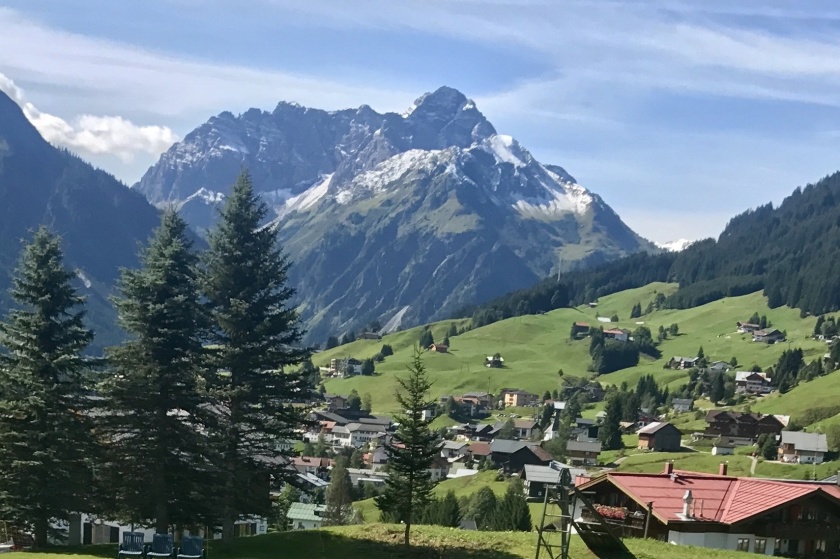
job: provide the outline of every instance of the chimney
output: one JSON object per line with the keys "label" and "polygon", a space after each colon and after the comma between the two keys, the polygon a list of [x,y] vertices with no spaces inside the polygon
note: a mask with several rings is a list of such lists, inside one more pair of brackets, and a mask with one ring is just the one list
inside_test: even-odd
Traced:
{"label": "chimney", "polygon": [[687,518],[691,518],[691,505],[693,501],[693,496],[690,489],[685,492],[683,499],[683,516]]}
{"label": "chimney", "polygon": [[726,462],[721,462],[719,466],[719,475],[724,476],[726,476],[728,471],[728,463]]}
{"label": "chimney", "polygon": [[665,467],[664,472],[665,474],[669,475],[673,473],[673,462],[669,460],[665,463]]}

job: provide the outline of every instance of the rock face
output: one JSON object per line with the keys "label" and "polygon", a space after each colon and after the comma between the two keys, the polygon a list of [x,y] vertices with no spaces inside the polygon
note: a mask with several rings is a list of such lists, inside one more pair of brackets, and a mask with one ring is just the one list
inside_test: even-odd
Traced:
{"label": "rock face", "polygon": [[115,326],[115,313],[108,299],[121,267],[135,267],[138,262],[137,254],[139,245],[146,242],[159,221],[156,209],[140,194],[131,190],[110,175],[93,167],[69,153],[49,145],[28,121],[18,105],[0,91],[0,311],[4,316],[10,305],[9,287],[22,247],[22,240],[30,238],[32,230],[43,224],[61,236],[66,265],[77,270],[79,289],[87,298],[89,324],[95,328],[97,336],[94,349],[119,341],[122,336]]}
{"label": "rock face", "polygon": [[596,263],[655,247],[628,228],[600,197],[582,187],[559,166],[541,164],[513,138],[499,134],[472,102],[457,90],[444,87],[419,98],[405,114],[380,114],[365,105],[358,109],[328,112],[281,102],[272,113],[251,109],[238,117],[226,112],[214,117],[171,147],[134,187],[156,205],[175,204],[198,232],[204,232],[215,220],[215,209],[243,167],[250,171],[258,190],[274,211],[272,226],[277,227],[293,264],[290,277],[298,289],[300,309],[314,341],[375,320],[393,327],[444,318],[457,309],[526,286],[557,270]]}

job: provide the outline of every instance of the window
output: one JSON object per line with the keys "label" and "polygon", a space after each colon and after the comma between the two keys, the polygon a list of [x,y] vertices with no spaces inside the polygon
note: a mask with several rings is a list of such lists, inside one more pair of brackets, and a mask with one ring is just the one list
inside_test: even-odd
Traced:
{"label": "window", "polygon": [[765,554],[766,550],[766,538],[756,538],[754,545],[754,552],[760,554]]}
{"label": "window", "polygon": [[737,545],[736,550],[739,551],[743,551],[747,552],[749,551],[750,543],[750,539],[748,538],[739,538],[737,541]]}

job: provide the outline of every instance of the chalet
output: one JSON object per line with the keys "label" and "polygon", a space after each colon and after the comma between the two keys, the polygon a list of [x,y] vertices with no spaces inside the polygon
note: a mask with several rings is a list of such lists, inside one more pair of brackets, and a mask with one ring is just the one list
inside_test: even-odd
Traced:
{"label": "chalet", "polygon": [[429,469],[430,477],[431,481],[436,482],[445,479],[449,473],[450,467],[448,460],[440,456],[433,457],[432,463]]}
{"label": "chalet", "polygon": [[325,479],[328,477],[329,470],[334,466],[334,461],[328,458],[301,456],[291,457],[291,464],[298,473],[309,473]]}
{"label": "chalet", "polygon": [[730,370],[733,367],[725,361],[714,361],[707,366],[707,370],[711,372],[718,373],[724,373]]}
{"label": "chalet", "polygon": [[549,454],[535,443],[502,439],[496,439],[490,444],[491,458],[492,462],[497,466],[504,469],[504,473],[511,474],[521,472],[526,464],[539,465],[547,465],[552,459]]}
{"label": "chalet", "polygon": [[499,426],[488,424],[480,424],[473,427],[472,440],[488,442],[494,439],[500,430]]}
{"label": "chalet", "polygon": [[335,394],[325,394],[324,397],[326,401],[328,410],[333,411],[346,408],[347,406],[347,397]]}
{"label": "chalet", "polygon": [[380,340],[382,339],[382,335],[380,333],[376,332],[369,332],[367,331],[360,334],[360,339],[369,340]]}
{"label": "chalet", "polygon": [[490,407],[492,402],[492,398],[490,394],[486,392],[469,392],[455,398],[461,403],[467,403],[467,402],[484,407]]}
{"label": "chalet", "polygon": [[603,332],[604,338],[609,339],[613,339],[622,342],[626,342],[629,340],[629,336],[630,332],[626,330],[622,329],[605,329]]}
{"label": "chalet", "polygon": [[504,407],[523,407],[534,406],[539,403],[539,395],[524,391],[519,390],[507,392],[504,396]]}
{"label": "chalet", "polygon": [[752,333],[761,329],[761,326],[758,324],[742,322],[737,322],[737,331],[741,333]]}
{"label": "chalet", "polygon": [[343,426],[335,426],[332,431],[334,444],[346,447],[350,447],[359,448],[368,444],[373,443],[385,438],[387,432],[381,425],[366,423],[353,422]]}
{"label": "chalet", "polygon": [[365,468],[355,469],[357,468],[346,468],[353,486],[357,487],[360,482],[368,483],[379,486],[384,485],[390,474],[375,469]]}
{"label": "chalet", "polygon": [[524,471],[522,475],[526,497],[530,500],[536,500],[540,501],[544,500],[546,486],[557,485],[560,483],[560,477],[563,469],[568,469],[572,480],[574,480],[576,476],[586,474],[585,470],[555,461],[551,461],[547,466],[539,465],[532,465],[528,464],[524,466]]}
{"label": "chalet", "polygon": [[638,449],[671,452],[679,451],[681,447],[682,432],[670,423],[664,422],[653,422],[640,429],[638,432],[639,439],[638,444]]}
{"label": "chalet", "polygon": [[780,445],[778,449],[779,461],[790,463],[819,464],[823,462],[825,453],[828,452],[826,435],[821,433],[812,433],[788,431],[782,431]]}
{"label": "chalet", "polygon": [[493,356],[486,356],[485,361],[485,366],[489,368],[502,368],[504,365],[504,358],[497,354]]}
{"label": "chalet", "polygon": [[290,530],[296,530],[317,529],[322,527],[324,521],[323,517],[326,510],[326,505],[310,504],[294,502],[290,504],[286,517],[288,521]]}
{"label": "chalet", "polygon": [[468,449],[471,455],[475,460],[479,460],[488,458],[492,456],[491,447],[491,443],[487,442],[474,442],[469,444]]}
{"label": "chalet", "polygon": [[579,339],[585,337],[589,334],[590,329],[590,325],[588,323],[578,322],[574,322],[572,326],[571,337],[575,339]]}
{"label": "chalet", "polygon": [[785,340],[785,335],[780,331],[776,329],[767,329],[763,330],[758,330],[753,333],[753,341],[771,344],[777,343]]}
{"label": "chalet", "polygon": [[601,443],[598,441],[568,441],[566,449],[567,453],[567,459],[570,464],[578,466],[592,466],[597,464],[597,460],[601,450]]}
{"label": "chalet", "polygon": [[593,442],[599,440],[600,425],[596,420],[587,418],[577,417],[572,427],[570,434],[571,437],[578,441],[585,442]]}
{"label": "chalet", "polygon": [[[578,486],[577,490],[586,491],[597,510],[608,511],[611,523],[619,524],[623,530],[639,537],[647,536],[677,545],[690,545],[789,557],[835,557],[840,551],[840,488],[834,483],[791,481],[726,476],[726,465],[722,464],[718,475],[676,471],[669,462],[661,474],[643,474],[624,472],[611,472]],[[587,512],[580,508],[576,515],[587,519]],[[649,509],[651,514],[649,522],[644,521]]]}
{"label": "chalet", "polygon": [[689,398],[688,399],[674,398],[672,401],[672,405],[674,412],[681,413],[687,412],[692,410],[694,405],[694,400]]}
{"label": "chalet", "polygon": [[758,395],[771,393],[773,389],[771,385],[771,381],[767,374],[762,372],[738,371],[735,378],[736,393],[741,394],[751,394]]}
{"label": "chalet", "polygon": [[517,438],[522,439],[529,439],[537,425],[537,422],[533,420],[523,419],[514,419],[514,427]]}
{"label": "chalet", "polygon": [[688,357],[674,356],[668,363],[668,367],[672,369],[689,369],[697,367],[698,363],[700,359],[697,357]]}
{"label": "chalet", "polygon": [[468,444],[465,442],[453,441],[445,440],[441,448],[441,456],[445,458],[461,457],[469,453],[469,449]]}
{"label": "chalet", "polygon": [[766,434],[776,436],[780,434],[785,424],[781,418],[774,415],[764,415],[757,413],[738,412],[726,410],[710,410],[706,417],[707,426],[704,432],[707,436],[715,436],[720,438],[722,442],[736,444],[748,444],[756,439],[762,434]]}
{"label": "chalet", "polygon": [[428,349],[432,352],[441,353],[447,353],[449,349],[449,346],[444,344],[438,344],[434,343],[430,345]]}

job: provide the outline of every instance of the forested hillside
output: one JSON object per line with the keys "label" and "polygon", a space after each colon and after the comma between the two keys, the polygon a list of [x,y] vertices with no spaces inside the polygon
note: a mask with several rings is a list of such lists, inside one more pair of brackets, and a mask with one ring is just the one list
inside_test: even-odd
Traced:
{"label": "forested hillside", "polygon": [[693,244],[681,252],[655,255],[637,254],[589,270],[572,272],[549,278],[531,288],[515,292],[480,306],[462,310],[459,316],[473,316],[474,325],[488,324],[500,319],[595,301],[602,296],[657,281],[679,283],[680,288],[663,302],[664,307],[679,309],[689,308],[730,296],[737,296],[763,289],[771,308],[786,305],[801,309],[803,314],[818,315],[840,309],[840,175],[835,172],[816,183],[797,189],[776,209],[771,203],[743,213],[730,221],[718,240],[708,239]]}

